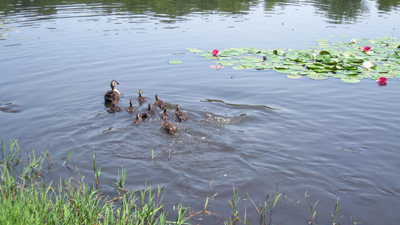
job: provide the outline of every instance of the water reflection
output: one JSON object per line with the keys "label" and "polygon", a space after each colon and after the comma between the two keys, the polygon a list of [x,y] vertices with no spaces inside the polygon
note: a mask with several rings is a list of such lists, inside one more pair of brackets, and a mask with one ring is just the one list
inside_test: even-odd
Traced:
{"label": "water reflection", "polygon": [[400,5],[400,0],[377,0],[377,6],[378,10],[382,11],[387,12],[391,11],[399,7]]}
{"label": "water reflection", "polygon": [[327,23],[337,24],[348,23],[352,23],[357,22],[357,20],[360,16],[364,15],[369,11],[367,2],[363,0],[354,0],[350,1],[346,0],[316,0],[312,2],[314,6],[317,10],[316,13],[320,14],[329,19]]}
{"label": "water reflection", "polygon": [[[193,13],[208,14],[213,13],[244,14],[248,14],[252,7],[263,4],[265,11],[277,11],[279,6],[306,4],[314,6],[317,13],[328,19],[326,22],[336,24],[357,22],[357,19],[369,13],[368,2],[365,0],[354,0],[350,1],[344,0],[308,0],[304,1],[286,0],[268,0],[264,1],[256,0],[229,0],[219,1],[215,0],[205,1],[183,0],[175,1],[153,0],[106,0],[93,2],[89,0],[65,1],[52,0],[46,1],[46,6],[39,0],[5,0],[0,2],[0,11],[3,11],[5,15],[19,13],[23,11],[29,11],[29,14],[34,17],[39,16],[43,18],[50,18],[47,16],[58,14],[63,8],[61,6],[80,4],[87,4],[89,8],[97,9],[90,13],[103,14],[109,14],[125,12],[136,14],[147,15],[158,18],[160,23],[174,23],[178,20],[188,20],[182,17]],[[387,12],[398,9],[399,4],[399,0],[377,0],[377,8],[381,11]],[[70,10],[79,10],[72,7]],[[279,9],[284,11],[284,7]]]}
{"label": "water reflection", "polygon": [[247,13],[250,9],[250,7],[259,4],[260,0],[229,0],[219,1],[215,0],[207,1],[193,1],[181,0],[175,1],[153,0],[111,0],[94,2],[89,0],[65,1],[52,0],[46,1],[45,7],[41,0],[22,0],[18,1],[10,0],[5,0],[0,3],[0,10],[5,12],[6,16],[10,13],[17,13],[24,9],[30,9],[35,8],[38,15],[47,15],[56,14],[57,12],[56,6],[62,5],[83,4],[88,4],[92,5],[98,2],[106,10],[102,12],[109,13],[127,11],[137,14],[148,14],[150,11],[154,16],[154,14],[164,15],[170,18],[174,18],[196,12],[206,12],[211,11],[228,12],[234,14],[238,14]]}
{"label": "water reflection", "polygon": [[298,2],[299,1],[287,0],[268,0],[264,1],[264,10],[267,11],[274,11],[277,6],[286,6],[284,5],[294,4]]}

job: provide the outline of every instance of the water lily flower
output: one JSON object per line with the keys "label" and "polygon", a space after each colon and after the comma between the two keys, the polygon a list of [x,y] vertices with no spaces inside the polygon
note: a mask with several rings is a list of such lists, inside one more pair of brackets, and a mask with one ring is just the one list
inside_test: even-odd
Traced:
{"label": "water lily flower", "polygon": [[367,52],[371,50],[371,47],[367,46],[362,49],[364,50],[362,51]]}
{"label": "water lily flower", "polygon": [[218,57],[219,51],[216,49],[215,48],[212,52],[213,56]]}
{"label": "water lily flower", "polygon": [[380,82],[387,82],[387,78],[383,77],[379,77],[378,80]]}
{"label": "water lily flower", "polygon": [[353,44],[357,43],[356,42],[356,39],[352,39],[351,42]]}
{"label": "water lily flower", "polygon": [[377,66],[375,62],[371,61],[367,61],[363,63],[362,66],[367,69],[369,70],[371,68],[376,68]]}
{"label": "water lily flower", "polygon": [[386,86],[387,84],[387,78],[383,77],[379,77],[377,81],[378,85],[381,86]]}
{"label": "water lily flower", "polygon": [[312,59],[315,59],[317,55],[315,52],[312,54]]}

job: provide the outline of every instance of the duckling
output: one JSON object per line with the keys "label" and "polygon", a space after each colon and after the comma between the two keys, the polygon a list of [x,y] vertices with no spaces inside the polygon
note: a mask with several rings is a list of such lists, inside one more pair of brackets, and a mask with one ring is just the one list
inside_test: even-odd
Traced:
{"label": "duckling", "polygon": [[113,104],[111,110],[114,112],[122,112],[123,110],[119,107],[116,105],[116,101],[113,101]]}
{"label": "duckling", "polygon": [[163,119],[162,126],[166,131],[174,133],[178,131],[177,130],[176,128],[171,122],[167,121],[165,116],[162,116]]}
{"label": "duckling", "polygon": [[142,113],[141,113],[140,117],[144,120],[148,119],[150,116],[148,113],[144,112]]}
{"label": "duckling", "polygon": [[136,110],[134,106],[132,106],[133,102],[132,98],[129,103],[130,105],[131,106],[127,108],[126,111],[131,114],[135,112],[135,110]]}
{"label": "duckling", "polygon": [[157,102],[155,102],[157,106],[161,108],[161,109],[165,108],[163,107],[166,106],[166,103],[161,100],[158,98],[158,94],[155,95],[156,101]]}
{"label": "duckling", "polygon": [[148,105],[148,109],[147,112],[143,112],[141,115],[142,119],[146,119],[150,117],[155,114],[154,110],[152,110],[150,102]]}
{"label": "duckling", "polygon": [[184,121],[187,120],[188,117],[187,114],[181,111],[180,112],[180,107],[178,104],[176,107],[176,115],[180,121]]}
{"label": "duckling", "polygon": [[132,122],[135,124],[137,124],[141,123],[142,119],[140,114],[138,112],[136,115],[136,119]]}
{"label": "duckling", "polygon": [[143,92],[141,91],[143,90],[139,90],[139,93],[138,102],[141,103],[148,101],[143,97],[141,96]]}
{"label": "duckling", "polygon": [[164,111],[163,112],[161,117],[164,117],[169,118],[169,116],[167,112],[168,107],[167,106],[166,104],[163,108]]}
{"label": "duckling", "polygon": [[120,97],[120,93],[115,87],[116,85],[120,85],[119,84],[116,80],[112,80],[110,84],[111,90],[107,91],[105,95],[104,94],[104,98],[106,102],[110,102],[114,101],[118,102]]}
{"label": "duckling", "polygon": [[148,113],[149,115],[150,116],[155,114],[155,113],[151,106],[150,102],[148,105],[147,115]]}

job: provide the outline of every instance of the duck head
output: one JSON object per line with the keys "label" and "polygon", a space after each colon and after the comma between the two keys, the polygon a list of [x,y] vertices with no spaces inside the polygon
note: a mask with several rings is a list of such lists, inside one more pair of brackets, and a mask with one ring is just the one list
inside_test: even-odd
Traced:
{"label": "duck head", "polygon": [[120,85],[119,84],[116,80],[112,80],[110,84],[111,89],[114,90],[116,85]]}

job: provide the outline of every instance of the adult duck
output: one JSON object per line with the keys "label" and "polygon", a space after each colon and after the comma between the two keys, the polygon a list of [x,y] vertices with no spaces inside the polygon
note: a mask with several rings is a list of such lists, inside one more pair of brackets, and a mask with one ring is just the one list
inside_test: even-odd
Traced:
{"label": "adult duck", "polygon": [[108,102],[114,102],[114,101],[118,102],[120,97],[120,93],[116,88],[115,86],[120,84],[115,80],[112,80],[110,84],[111,90],[107,91],[105,95],[104,96],[105,101]]}

